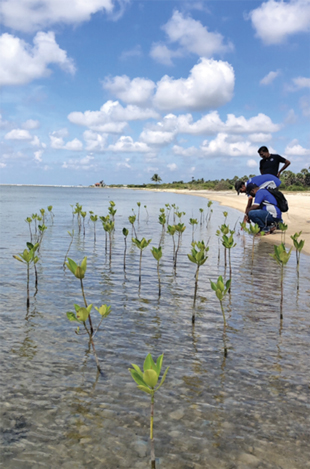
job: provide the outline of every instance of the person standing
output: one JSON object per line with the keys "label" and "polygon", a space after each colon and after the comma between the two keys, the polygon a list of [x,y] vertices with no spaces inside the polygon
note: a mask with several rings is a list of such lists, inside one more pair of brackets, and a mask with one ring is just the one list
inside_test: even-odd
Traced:
{"label": "person standing", "polygon": [[[292,163],[283,157],[277,154],[270,154],[268,148],[265,146],[263,146],[258,149],[259,156],[262,158],[260,162],[259,167],[261,175],[266,174],[271,174],[279,178],[281,173]],[[279,171],[279,164],[284,163],[281,169]]]}

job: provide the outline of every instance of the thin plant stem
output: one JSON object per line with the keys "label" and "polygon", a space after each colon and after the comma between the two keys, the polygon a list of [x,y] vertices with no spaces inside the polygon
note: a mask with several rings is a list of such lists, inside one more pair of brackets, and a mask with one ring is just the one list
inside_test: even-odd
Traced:
{"label": "thin plant stem", "polygon": [[140,249],[140,254],[139,269],[139,284],[141,284],[141,275],[142,259],[142,249]]}
{"label": "thin plant stem", "polygon": [[[85,295],[84,290],[82,279],[80,279],[82,294],[84,301],[85,306],[86,308],[88,307]],[[88,320],[89,318],[89,323],[91,332],[91,336],[92,336],[94,332],[92,324],[92,322],[90,314],[89,313]]]}
{"label": "thin plant stem", "polygon": [[99,362],[96,351],[94,343],[91,332],[90,333],[87,327],[85,322],[83,322],[85,328],[89,336],[90,342],[92,346],[96,362],[98,371],[101,373],[101,370]]}
{"label": "thin plant stem", "polygon": [[124,239],[125,246],[124,253],[124,272],[126,269],[126,257],[127,243],[126,236]]}
{"label": "thin plant stem", "polygon": [[299,253],[296,249],[296,253],[297,269],[297,291],[299,291],[299,273],[300,257],[300,251]]}
{"label": "thin plant stem", "polygon": [[281,265],[281,290],[280,307],[280,319],[283,319],[283,283],[284,269],[283,262]]}
{"label": "thin plant stem", "polygon": [[27,301],[26,305],[27,303],[27,307],[28,309],[30,305],[29,292],[29,263],[27,263]]}
{"label": "thin plant stem", "polygon": [[155,469],[155,448],[153,435],[153,431],[154,411],[154,392],[151,396],[151,405],[150,424],[150,432],[151,452],[151,468],[154,469]]}
{"label": "thin plant stem", "polygon": [[159,264],[159,260],[157,263],[157,273],[158,277],[159,293],[159,298],[161,295],[161,283],[160,279]]}
{"label": "thin plant stem", "polygon": [[221,309],[223,317],[224,323],[224,327],[226,327],[226,321],[225,314],[223,306],[222,301],[220,301]]}

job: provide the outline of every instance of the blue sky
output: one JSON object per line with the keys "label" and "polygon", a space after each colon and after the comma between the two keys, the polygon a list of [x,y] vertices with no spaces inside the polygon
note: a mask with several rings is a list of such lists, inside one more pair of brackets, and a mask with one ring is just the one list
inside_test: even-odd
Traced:
{"label": "blue sky", "polygon": [[310,40],[310,0],[268,1],[227,1],[51,0],[2,0],[0,47],[0,95],[1,183],[36,184],[91,184],[103,179],[107,184],[149,183],[153,173],[158,173],[164,182],[187,181],[192,178],[217,179],[258,173],[259,157],[256,150],[262,145],[290,160],[292,171],[297,172],[310,166]]}

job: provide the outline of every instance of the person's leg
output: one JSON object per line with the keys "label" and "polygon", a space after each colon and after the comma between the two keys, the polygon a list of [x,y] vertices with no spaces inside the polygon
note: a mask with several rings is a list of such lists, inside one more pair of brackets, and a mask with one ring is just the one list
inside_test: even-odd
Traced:
{"label": "person's leg", "polygon": [[264,210],[259,209],[257,210],[251,210],[248,214],[249,219],[254,223],[257,223],[261,230],[265,231],[269,231],[267,227],[269,224],[273,223],[274,219],[268,212]]}

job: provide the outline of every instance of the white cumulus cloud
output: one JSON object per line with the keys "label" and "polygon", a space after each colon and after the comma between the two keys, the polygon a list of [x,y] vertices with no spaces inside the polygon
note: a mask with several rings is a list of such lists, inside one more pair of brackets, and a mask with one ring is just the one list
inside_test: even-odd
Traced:
{"label": "white cumulus cloud", "polygon": [[145,143],[141,142],[134,142],[132,138],[129,136],[121,136],[118,141],[114,144],[109,145],[108,150],[110,150],[114,152],[132,152],[145,153],[150,151],[150,149]]}
{"label": "white cumulus cloud", "polygon": [[268,85],[272,83],[275,79],[275,78],[279,76],[280,72],[279,70],[277,71],[271,71],[264,77],[260,80],[260,85]]}
{"label": "white cumulus cloud", "polygon": [[256,30],[256,36],[260,38],[266,45],[283,43],[289,36],[298,33],[310,31],[310,0],[292,0],[287,2],[281,1],[270,0],[263,3],[256,9],[252,10],[249,14],[249,18],[251,19],[253,28]]}
{"label": "white cumulus cloud", "polygon": [[39,121],[31,119],[29,119],[22,124],[22,128],[26,129],[31,130],[39,128],[40,124]]}
{"label": "white cumulus cloud", "polygon": [[150,98],[152,94],[155,87],[155,83],[151,80],[137,77],[131,80],[128,76],[124,75],[122,76],[108,77],[104,80],[103,84],[103,88],[108,90],[119,99],[127,103],[140,105],[146,103]]}
{"label": "white cumulus cloud", "polygon": [[289,143],[285,149],[285,155],[290,156],[309,156],[310,154],[310,149],[303,148],[298,142],[296,139]]}
{"label": "white cumulus cloud", "polygon": [[32,138],[32,137],[29,131],[24,129],[14,129],[12,130],[6,134],[4,138],[7,140],[31,140]]}
{"label": "white cumulus cloud", "polygon": [[233,67],[226,62],[202,58],[198,64],[193,67],[188,78],[175,79],[166,75],[157,83],[157,88],[153,103],[159,108],[164,110],[181,109],[199,110],[221,106],[228,102],[232,99],[235,79]]}
{"label": "white cumulus cloud", "polygon": [[174,163],[170,163],[172,164],[168,164],[167,167],[168,167],[170,171],[174,171],[177,170],[177,165]]}
{"label": "white cumulus cloud", "polygon": [[206,140],[202,143],[201,148],[202,151],[205,156],[220,156],[241,157],[245,156],[249,157],[257,156],[257,148],[253,146],[250,141],[233,139],[227,134],[223,133],[219,133],[214,140],[210,141]]}
{"label": "white cumulus cloud", "polygon": [[72,74],[76,71],[72,59],[68,58],[66,52],[59,47],[55,40],[55,36],[53,32],[44,33],[39,31],[34,38],[32,47],[24,41],[10,34],[5,33],[0,36],[0,55],[1,59],[0,66],[0,85],[19,85],[28,83],[35,79],[50,75],[51,71],[47,66],[51,64],[56,64],[66,71]]}
{"label": "white cumulus cloud", "polygon": [[88,21],[92,14],[101,11],[112,12],[114,0],[86,0],[88,1],[74,0],[67,1],[59,0],[2,0],[1,9],[2,22],[7,26],[13,29],[25,32],[30,32],[49,27],[53,24],[57,23],[72,24],[77,24],[84,21]]}

